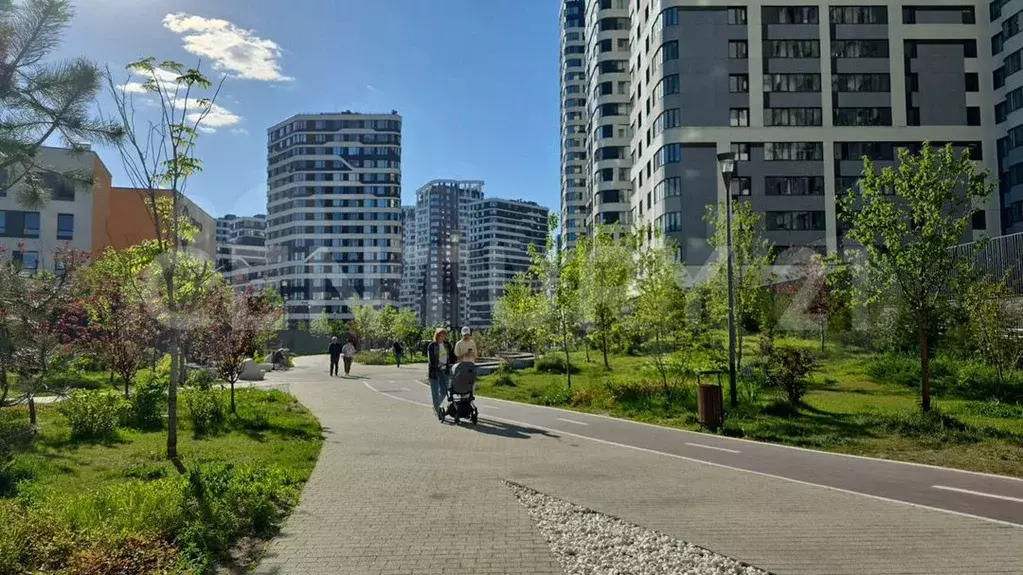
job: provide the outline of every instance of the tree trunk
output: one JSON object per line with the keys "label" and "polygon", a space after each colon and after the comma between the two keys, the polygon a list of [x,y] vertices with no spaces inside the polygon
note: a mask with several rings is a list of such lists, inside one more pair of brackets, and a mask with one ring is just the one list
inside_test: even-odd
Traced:
{"label": "tree trunk", "polygon": [[179,380],[178,363],[178,340],[179,336],[176,328],[172,328],[169,345],[170,345],[171,362],[168,392],[168,424],[167,447],[167,455],[168,459],[177,459],[178,455],[177,448],[177,389]]}
{"label": "tree trunk", "polygon": [[929,412],[931,407],[931,386],[929,368],[927,325],[925,321],[921,321],[919,325],[920,335],[920,350],[921,372],[921,406],[924,413]]}
{"label": "tree trunk", "polygon": [[0,360],[0,407],[2,407],[6,404],[6,400],[9,390],[9,383],[7,370],[5,365]]}
{"label": "tree trunk", "polygon": [[610,370],[608,358],[608,348],[607,343],[606,330],[602,329],[601,332],[601,345],[604,364],[606,370]]}
{"label": "tree trunk", "polygon": [[124,389],[124,393],[125,399],[129,399],[129,388],[130,378],[127,376],[121,376],[123,377]]}
{"label": "tree trunk", "polygon": [[28,404],[30,420],[30,423],[34,428],[37,424],[37,413],[35,401],[34,396],[30,396],[28,400]]}
{"label": "tree trunk", "polygon": [[826,330],[827,324],[826,320],[821,322],[820,327],[820,334],[821,352],[823,355],[826,351]]}
{"label": "tree trunk", "polygon": [[584,347],[585,353],[585,358],[587,363],[591,363],[590,350],[590,343],[588,335],[584,335],[583,340]]}
{"label": "tree trunk", "polygon": [[736,358],[736,365],[735,369],[737,374],[742,372],[741,371],[743,354],[744,330],[737,327],[736,331],[737,333]]}
{"label": "tree trunk", "polygon": [[563,320],[562,325],[562,341],[566,362],[566,367],[567,385],[570,390],[572,383],[571,378],[571,372],[570,355],[568,341],[568,331],[566,323]]}
{"label": "tree trunk", "polygon": [[235,381],[231,380],[230,383],[230,405],[232,414],[236,414],[235,390]]}

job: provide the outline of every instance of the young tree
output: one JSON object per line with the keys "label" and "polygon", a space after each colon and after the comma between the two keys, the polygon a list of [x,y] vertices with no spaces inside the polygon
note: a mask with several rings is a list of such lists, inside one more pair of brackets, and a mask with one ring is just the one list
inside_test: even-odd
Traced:
{"label": "young tree", "polygon": [[643,335],[666,392],[669,388],[667,358],[685,332],[687,320],[686,295],[680,284],[683,272],[682,263],[675,260],[675,244],[666,238],[661,244],[646,243],[639,253],[637,265],[636,289],[637,293],[633,303],[633,320],[637,332]]}
{"label": "young tree", "polygon": [[926,413],[931,407],[930,364],[928,333],[947,310],[951,295],[962,294],[974,276],[972,262],[954,256],[952,248],[966,241],[975,209],[987,200],[993,190],[986,174],[977,172],[967,150],[957,157],[951,145],[936,150],[926,141],[917,155],[904,148],[899,149],[897,167],[876,168],[869,158],[864,157],[864,170],[860,190],[852,189],[841,204],[841,212],[851,226],[849,237],[863,246],[867,255],[867,282],[858,288],[866,291],[869,300],[894,294],[914,322],[918,337],[921,369],[921,408]]}
{"label": "young tree", "polygon": [[1004,282],[979,280],[964,290],[960,303],[965,313],[967,328],[978,349],[988,362],[996,368],[1000,383],[1004,385],[1006,381],[1006,373],[1016,369],[1023,360],[1023,334],[1016,332],[1023,324],[1023,307],[1017,302]]}
{"label": "young tree", "polygon": [[39,174],[78,180],[86,179],[86,175],[74,172],[59,173],[37,163],[37,153],[51,138],[58,137],[71,149],[82,149],[85,143],[116,143],[124,133],[120,125],[92,118],[91,107],[102,88],[102,74],[94,64],[82,58],[52,62],[47,61],[58,49],[63,32],[73,18],[74,10],[70,0],[0,0],[0,173],[8,176],[0,179],[0,193],[19,185],[18,202],[31,209],[37,209],[49,199],[50,191]]}
{"label": "young tree", "polygon": [[[743,319],[754,315],[762,301],[762,287],[765,282],[765,275],[771,259],[771,245],[762,235],[763,222],[760,216],[747,201],[732,202],[732,246],[733,260],[734,314],[736,321],[736,370],[741,371],[745,330],[743,326]],[[710,241],[720,255],[715,262],[715,272],[708,281],[707,299],[712,316],[719,321],[725,321],[728,313],[726,214],[723,204],[718,210],[709,205],[706,220],[714,224],[715,232]]]}
{"label": "young tree", "polygon": [[544,319],[545,300],[543,296],[533,291],[533,281],[523,274],[505,286],[505,294],[496,301],[494,309],[494,325],[505,334],[508,341],[520,349],[529,349],[535,356],[539,353],[537,342],[545,340],[546,327]]}
{"label": "young tree", "polygon": [[13,370],[13,355],[16,348],[14,339],[19,318],[18,310],[25,297],[26,282],[15,263],[10,259],[4,246],[0,245],[0,407],[5,406],[10,390],[10,382],[9,375]]}
{"label": "young tree", "polygon": [[324,310],[315,318],[310,322],[309,331],[314,335],[322,337],[329,337],[336,334],[335,331],[335,326],[330,317]]}
{"label": "young tree", "polygon": [[796,265],[796,277],[802,281],[785,315],[796,313],[810,322],[819,333],[821,352],[826,351],[826,337],[829,326],[836,317],[849,310],[851,304],[849,291],[850,283],[850,275],[847,267],[837,255],[825,256],[814,254],[808,258],[800,260]]}
{"label": "young tree", "polygon": [[610,370],[608,357],[609,339],[614,329],[621,324],[628,298],[628,288],[634,271],[633,258],[626,239],[619,229],[608,229],[602,228],[591,238],[587,238],[580,242],[576,249],[584,251],[585,258],[580,272],[582,310],[587,321],[594,326],[601,348],[605,369]]}
{"label": "young tree", "polygon": [[419,341],[421,331],[418,317],[414,311],[406,309],[398,309],[391,320],[389,327],[389,337],[393,340],[399,342],[408,350],[412,350]]}
{"label": "young tree", "polygon": [[357,337],[361,346],[371,346],[373,342],[380,338],[382,334],[381,323],[381,312],[368,303],[363,303],[356,298],[351,298],[346,303],[353,317],[349,323],[350,331]]}
{"label": "young tree", "polygon": [[[199,68],[189,68],[172,61],[157,62],[155,58],[149,57],[130,64],[127,69],[144,79],[140,87],[145,97],[156,98],[159,120],[144,121],[137,119],[133,93],[117,83],[108,72],[108,85],[124,135],[119,148],[125,170],[133,184],[142,194],[153,222],[155,237],[154,243],[159,252],[159,275],[163,283],[162,304],[171,358],[168,421],[167,454],[168,459],[177,459],[177,389],[184,377],[182,348],[183,334],[187,327],[182,311],[184,294],[178,293],[183,243],[180,227],[184,214],[184,193],[188,179],[203,168],[195,153],[200,129],[213,107],[221,86],[208,97],[198,97],[212,88],[212,83]],[[165,197],[170,199],[169,216],[160,207],[160,199]]]}
{"label": "young tree", "polygon": [[577,260],[566,258],[563,252],[556,249],[555,240],[558,227],[558,217],[552,213],[548,219],[548,231],[543,252],[531,247],[532,263],[528,275],[539,287],[540,299],[536,301],[544,324],[555,327],[549,333],[556,344],[560,344],[565,357],[567,385],[571,389],[571,363],[569,342],[579,321],[580,300],[579,296],[580,270]]}

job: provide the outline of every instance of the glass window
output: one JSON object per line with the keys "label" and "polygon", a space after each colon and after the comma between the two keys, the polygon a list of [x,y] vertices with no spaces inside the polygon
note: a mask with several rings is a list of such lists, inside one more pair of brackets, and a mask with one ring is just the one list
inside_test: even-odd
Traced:
{"label": "glass window", "polygon": [[13,254],[13,260],[15,263],[23,272],[34,273],[38,270],[39,260],[38,252],[34,251],[15,251]]}
{"label": "glass window", "polygon": [[748,43],[745,41],[729,41],[728,47],[729,49],[729,59],[748,59]]}
{"label": "glass window", "polygon": [[6,234],[6,211],[0,209],[0,238]]}
{"label": "glass window", "polygon": [[732,25],[745,25],[747,22],[747,13],[746,8],[728,8],[727,12],[728,18],[728,23]]}
{"label": "glass window", "polygon": [[749,143],[732,143],[730,147],[731,147],[731,153],[733,153],[736,161],[749,161]]}
{"label": "glass window", "polygon": [[729,125],[733,127],[742,127],[749,126],[749,110],[746,108],[734,108],[730,110]]}
{"label": "glass window", "polygon": [[732,93],[747,93],[749,90],[749,77],[745,74],[729,75],[729,91]]}
{"label": "glass window", "polygon": [[74,214],[58,214],[57,223],[57,240],[72,240],[74,235]]}
{"label": "glass window", "polygon": [[40,216],[39,212],[24,212],[24,228],[22,237],[27,238],[40,238]]}

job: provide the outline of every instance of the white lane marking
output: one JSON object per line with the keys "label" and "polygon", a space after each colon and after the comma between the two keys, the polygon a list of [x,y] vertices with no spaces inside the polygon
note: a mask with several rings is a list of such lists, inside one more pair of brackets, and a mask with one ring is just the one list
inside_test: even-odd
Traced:
{"label": "white lane marking", "polygon": [[[840,457],[930,469],[953,473],[970,475],[1017,482],[1023,482],[1023,478],[1011,476],[957,469],[929,464],[872,457],[845,453],[827,452],[796,446],[772,443],[742,438],[718,436],[717,439],[730,442],[740,442],[755,445],[766,448],[775,448],[793,450],[813,454],[819,456],[827,456]],[[646,422],[629,420],[596,413],[586,413],[587,416],[600,418],[616,422],[644,426],[685,435],[703,436],[707,433],[684,430]],[[555,407],[519,402],[497,398],[487,397],[486,399],[519,406],[545,409],[565,413],[579,413],[574,411]],[[423,381],[415,380],[420,384],[426,386]]]}
{"label": "white lane marking", "polygon": [[412,391],[407,387],[400,387],[399,389],[402,391]]}
{"label": "white lane marking", "polygon": [[1019,498],[981,492],[958,488],[938,485],[931,486],[935,489],[966,494],[971,495],[1009,501],[1019,503],[1023,503],[1023,498]]}
{"label": "white lane marking", "polygon": [[736,454],[740,453],[740,451],[718,447],[707,445],[688,442],[684,444],[688,446],[720,451]]}
{"label": "white lane marking", "polygon": [[[505,418],[490,416],[488,419],[509,424],[522,426],[617,447],[668,457],[676,459],[759,476],[811,487],[815,487],[846,494],[859,496],[878,501],[897,504],[972,519],[999,525],[1023,529],[1023,525],[1002,520],[905,501],[800,480],[703,460],[610,441]],[[382,394],[394,400],[421,406],[430,407],[428,404],[380,392],[371,386],[368,382],[364,382],[367,388]]]}
{"label": "white lane marking", "polygon": [[583,426],[587,426],[588,424],[589,423],[582,422],[575,420],[564,418],[555,418],[560,421],[574,424]]}

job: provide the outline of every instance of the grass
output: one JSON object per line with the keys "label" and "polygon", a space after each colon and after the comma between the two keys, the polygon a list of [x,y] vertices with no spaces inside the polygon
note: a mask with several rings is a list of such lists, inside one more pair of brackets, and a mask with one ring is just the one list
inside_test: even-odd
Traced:
{"label": "grass", "polygon": [[[367,365],[395,365],[395,360],[393,352],[388,351],[384,352],[372,351],[361,351],[356,353],[353,363]],[[423,355],[411,353],[406,353],[403,358],[402,364],[427,363],[427,358]]]}
{"label": "grass", "polygon": [[[790,407],[780,390],[760,387],[748,381],[739,382],[740,407],[728,410],[722,434],[836,452],[932,464],[957,468],[1023,477],[1023,405],[942,397],[934,398],[934,411],[926,417],[920,413],[918,391],[906,386],[877,382],[867,374],[872,356],[862,351],[830,345],[822,356],[808,393],[799,407]],[[582,352],[572,354],[572,363],[581,369],[572,378],[572,390],[566,388],[564,374],[540,373],[533,369],[504,374],[494,374],[480,378],[479,395],[608,415],[691,430],[700,430],[696,413],[695,380],[674,381],[666,389],[648,357],[618,356],[611,359],[612,371],[606,371],[598,354],[592,354],[590,363]],[[820,348],[817,342],[795,339],[779,339],[776,344]],[[756,338],[748,338],[747,350],[756,349]],[[727,375],[721,379],[727,404]]]}
{"label": "grass", "polygon": [[[318,421],[292,397],[279,391],[240,389],[237,393],[237,416],[228,415],[216,433],[203,438],[196,438],[184,404],[180,410],[179,462],[165,460],[166,431],[145,432],[120,428],[115,439],[99,442],[72,441],[70,428],[56,406],[39,406],[39,433],[31,442],[21,435],[12,462],[0,471],[0,521],[10,528],[0,535],[0,573],[53,572],[128,549],[144,557],[148,569],[157,567],[162,553],[179,568],[200,569],[221,557],[239,537],[268,538],[296,500],[300,488],[312,472],[323,439]],[[28,418],[22,407],[0,411],[0,433],[18,436],[17,429]],[[41,524],[49,526],[36,536]]]}

